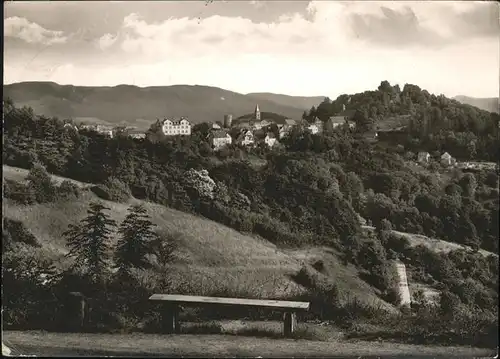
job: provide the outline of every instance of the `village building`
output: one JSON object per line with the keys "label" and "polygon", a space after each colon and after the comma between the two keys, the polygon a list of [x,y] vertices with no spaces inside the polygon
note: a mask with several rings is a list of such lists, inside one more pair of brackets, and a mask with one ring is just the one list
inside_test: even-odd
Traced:
{"label": "village building", "polygon": [[78,127],[75,125],[71,123],[67,122],[68,123],[65,123],[63,127],[64,129],[68,129],[78,131]]}
{"label": "village building", "polygon": [[264,137],[264,142],[267,146],[272,147],[276,144],[277,140],[277,139],[274,133],[272,132],[267,132],[266,135],[265,139]]}
{"label": "village building", "polygon": [[348,113],[344,111],[344,113],[333,116],[326,120],[324,126],[324,130],[328,132],[332,132],[335,129],[342,126],[346,126],[347,125],[350,129],[355,128],[356,124],[355,123],[352,119],[351,113]]}
{"label": "village building", "polygon": [[430,154],[428,152],[424,152],[422,151],[418,153],[417,158],[417,162],[423,164],[424,164],[428,163],[430,158]]}
{"label": "village building", "polygon": [[292,129],[296,126],[297,126],[297,122],[295,120],[291,119],[285,119],[284,124],[282,124],[278,125],[279,133],[279,138],[281,139],[288,135]]}
{"label": "village building", "polygon": [[456,160],[447,152],[446,152],[442,154],[440,160],[441,158],[441,164],[444,166],[450,166],[455,164],[456,162]]}
{"label": "village building", "polygon": [[249,146],[254,145],[255,141],[254,135],[252,131],[250,130],[244,130],[240,132],[236,139],[237,144],[244,146]]}
{"label": "village building", "polygon": [[323,132],[323,126],[324,126],[323,122],[316,117],[313,123],[306,125],[306,129],[312,134],[317,134]]}
{"label": "village building", "polygon": [[95,128],[95,131],[108,137],[113,138],[114,134],[114,130],[112,127],[108,126],[101,125],[97,125]]}
{"label": "village building", "polygon": [[215,150],[218,150],[232,143],[232,137],[225,130],[219,129],[221,130],[215,130],[210,132],[207,137],[209,140],[212,146]]}
{"label": "village building", "polygon": [[260,130],[265,128],[271,125],[272,123],[264,119],[264,120],[256,122],[253,123],[253,128],[256,130]]}
{"label": "village building", "polygon": [[145,139],[146,137],[146,133],[143,131],[138,130],[134,129],[132,130],[128,130],[128,136],[134,139]]}
{"label": "village building", "polygon": [[165,136],[187,135],[191,135],[191,123],[184,117],[182,117],[178,120],[168,119],[162,120],[161,125],[162,131]]}
{"label": "village building", "polygon": [[253,120],[257,121],[255,122],[260,122],[261,120],[261,115],[260,110],[258,104],[257,104],[254,111],[254,116]]}

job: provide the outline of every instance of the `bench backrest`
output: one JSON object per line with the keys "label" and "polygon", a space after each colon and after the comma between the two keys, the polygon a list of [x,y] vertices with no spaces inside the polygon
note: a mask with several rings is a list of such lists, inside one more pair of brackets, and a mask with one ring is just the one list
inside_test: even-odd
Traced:
{"label": "bench backrest", "polygon": [[175,295],[169,294],[154,294],[148,299],[155,301],[173,302],[186,304],[188,303],[211,304],[236,305],[255,307],[270,307],[282,309],[305,310],[309,310],[309,302],[288,301],[270,300],[249,299],[239,298],[208,297],[200,296]]}

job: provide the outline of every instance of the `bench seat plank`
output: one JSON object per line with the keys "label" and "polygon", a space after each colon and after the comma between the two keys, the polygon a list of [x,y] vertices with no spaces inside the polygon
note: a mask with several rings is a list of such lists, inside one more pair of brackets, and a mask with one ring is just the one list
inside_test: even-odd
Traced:
{"label": "bench seat plank", "polygon": [[200,296],[174,295],[166,294],[154,294],[148,299],[155,301],[177,302],[180,303],[221,304],[249,306],[256,307],[271,307],[284,309],[309,310],[309,302],[286,301],[270,300],[247,299],[239,298],[208,297]]}

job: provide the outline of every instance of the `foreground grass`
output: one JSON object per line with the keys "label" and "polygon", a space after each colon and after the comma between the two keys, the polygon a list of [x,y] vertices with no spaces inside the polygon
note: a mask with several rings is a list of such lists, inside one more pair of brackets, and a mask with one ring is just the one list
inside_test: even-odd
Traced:
{"label": "foreground grass", "polygon": [[187,334],[173,335],[133,334],[121,335],[99,334],[70,334],[35,332],[25,332],[3,331],[3,342],[17,353],[48,356],[71,355],[112,355],[135,356],[171,356],[236,357],[277,356],[288,357],[303,356],[312,357],[316,356],[333,357],[359,356],[409,357],[431,358],[440,357],[444,358],[457,357],[492,357],[495,353],[490,350],[462,347],[447,347],[412,345],[391,343],[356,341],[333,339],[327,342],[306,340],[259,338],[245,336],[225,335],[193,335]]}

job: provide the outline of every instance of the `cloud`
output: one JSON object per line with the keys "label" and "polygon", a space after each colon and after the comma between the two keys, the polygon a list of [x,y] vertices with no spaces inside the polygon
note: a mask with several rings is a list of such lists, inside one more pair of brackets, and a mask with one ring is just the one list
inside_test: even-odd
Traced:
{"label": "cloud", "polygon": [[479,36],[494,37],[498,38],[500,31],[500,16],[499,12],[500,6],[498,3],[492,2],[490,3],[484,3],[474,7],[470,8],[465,11],[457,11],[454,26],[457,31],[457,35],[469,37],[477,37]]}
{"label": "cloud", "polygon": [[58,44],[64,43],[68,40],[68,36],[63,36],[63,32],[61,31],[48,30],[35,23],[31,22],[24,18],[15,16],[5,19],[4,24],[4,37],[11,37],[20,39],[28,43],[35,43],[47,45]]}
{"label": "cloud", "polygon": [[362,41],[366,41],[383,46],[419,46],[426,47],[445,46],[471,39],[497,36],[500,31],[498,5],[494,3],[482,2],[432,2],[428,1],[406,2],[392,2],[385,5],[374,3],[358,2],[349,7],[351,11],[348,15],[350,23],[351,36]]}
{"label": "cloud", "polygon": [[411,8],[407,7],[401,10],[394,10],[384,6],[380,7],[381,14],[351,14],[351,25],[354,36],[362,40],[367,40],[377,44],[393,46],[405,46],[417,44],[426,45],[431,45],[442,44],[444,39],[435,31],[422,25],[415,13]]}
{"label": "cloud", "polygon": [[[43,54],[44,59],[68,65],[45,75],[36,69],[43,56],[36,57],[27,70],[18,58],[24,56],[27,63],[35,55],[27,51],[11,50],[6,63],[6,81],[38,80],[91,85],[114,85],[129,82],[143,87],[176,84],[199,84],[217,86],[244,93],[262,91],[303,95],[328,95],[334,99],[339,93],[354,93],[377,87],[383,79],[399,84],[414,83],[435,93],[456,94],[458,88],[466,94],[479,97],[498,93],[498,75],[499,45],[492,35],[495,29],[491,8],[478,3],[438,2],[313,1],[292,10],[281,2],[267,2],[264,13],[276,6],[272,20],[247,15],[251,3],[234,1],[231,10],[214,11],[218,3],[207,5],[197,4],[209,13],[195,17],[200,11],[194,11],[194,2],[189,2],[192,15],[178,3],[168,11],[161,11],[160,2],[152,2],[144,11],[139,8],[128,9],[109,27],[100,27],[88,37],[93,41],[87,46],[74,35],[83,25],[77,24],[64,30],[72,34],[68,44],[52,48]],[[41,22],[47,28],[63,28]],[[106,50],[99,52],[99,42]]]}
{"label": "cloud", "polygon": [[250,4],[254,6],[254,7],[259,9],[265,6],[266,3],[264,1],[252,0],[251,2],[250,0]]}
{"label": "cloud", "polygon": [[112,46],[116,41],[117,40],[117,36],[116,35],[114,36],[111,34],[107,33],[101,37],[97,40],[97,45],[101,50],[105,50]]}

